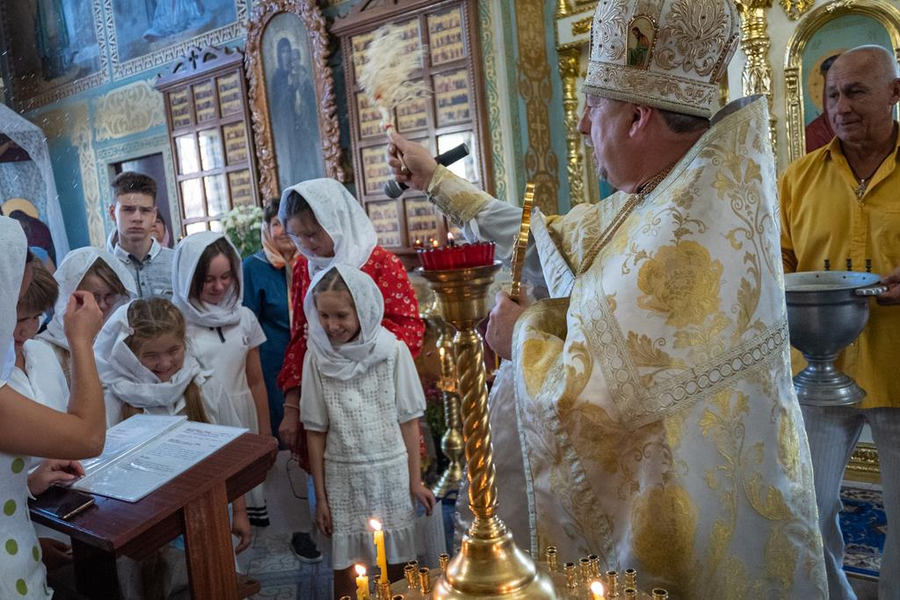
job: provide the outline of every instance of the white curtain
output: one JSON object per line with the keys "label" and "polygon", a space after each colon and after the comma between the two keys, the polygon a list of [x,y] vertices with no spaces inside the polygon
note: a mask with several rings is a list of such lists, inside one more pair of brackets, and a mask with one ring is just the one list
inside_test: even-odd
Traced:
{"label": "white curtain", "polygon": [[69,252],[69,244],[60,207],[45,135],[41,129],[6,106],[0,103],[0,133],[5,134],[28,153],[37,169],[29,168],[25,162],[22,166],[4,167],[0,172],[0,199],[4,200],[14,197],[25,197],[33,202],[50,229],[57,257],[63,257]]}

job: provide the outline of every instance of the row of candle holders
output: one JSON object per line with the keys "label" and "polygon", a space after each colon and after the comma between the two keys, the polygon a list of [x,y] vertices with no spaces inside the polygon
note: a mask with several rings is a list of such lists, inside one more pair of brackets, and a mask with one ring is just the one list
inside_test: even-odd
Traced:
{"label": "row of candle holders", "polygon": [[493,264],[496,245],[492,242],[478,242],[469,244],[456,244],[438,248],[421,248],[416,251],[422,267],[429,271],[471,268]]}
{"label": "row of candle holders", "polygon": [[[618,571],[601,571],[600,558],[596,555],[590,555],[580,559],[578,565],[572,562],[565,563],[562,569],[566,582],[566,589],[570,597],[587,598],[591,600],[606,600],[616,598],[623,598],[627,600],[636,600],[639,596],[636,569],[628,569],[624,571],[624,581],[620,583]],[[545,562],[550,573],[560,573],[557,548],[553,546],[548,546],[545,552]],[[651,592],[651,599],[656,600],[668,600],[668,592],[662,588],[654,588]]]}
{"label": "row of candle holders", "polygon": [[[404,574],[410,591],[416,590],[424,596],[431,592],[431,571],[426,567],[419,567],[418,561],[414,560],[408,562],[404,567]],[[376,580],[376,600],[404,600],[405,596],[401,594],[392,594],[389,582],[384,584]],[[450,559],[449,554],[444,553],[439,556],[441,574],[445,571]],[[366,589],[358,589],[356,600],[370,600],[367,582]],[[352,600],[350,596],[342,596],[340,600]]]}

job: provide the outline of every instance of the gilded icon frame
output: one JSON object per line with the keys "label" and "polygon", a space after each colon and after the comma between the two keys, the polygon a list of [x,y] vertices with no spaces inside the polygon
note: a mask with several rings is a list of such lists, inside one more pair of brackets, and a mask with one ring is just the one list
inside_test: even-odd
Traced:
{"label": "gilded icon frame", "polygon": [[264,197],[279,197],[281,193],[278,172],[278,160],[270,111],[265,68],[266,59],[263,55],[265,31],[273,18],[285,13],[298,16],[303,22],[309,42],[309,57],[313,72],[318,122],[326,176],[345,183],[348,179],[343,163],[335,97],[334,77],[328,61],[331,51],[330,38],[322,12],[314,0],[262,0],[254,5],[253,12],[247,27],[245,57],[246,70],[249,81],[248,92],[252,114],[255,146],[259,168],[260,190]]}
{"label": "gilded icon frame", "polygon": [[[803,93],[804,72],[802,61],[804,50],[815,34],[825,25],[839,18],[854,15],[866,16],[877,21],[883,26],[890,37],[894,52],[900,63],[900,10],[884,0],[835,0],[810,12],[802,19],[788,43],[784,65],[785,95],[785,107],[789,162],[793,162],[806,154],[805,111]],[[867,42],[860,40],[860,45]]]}

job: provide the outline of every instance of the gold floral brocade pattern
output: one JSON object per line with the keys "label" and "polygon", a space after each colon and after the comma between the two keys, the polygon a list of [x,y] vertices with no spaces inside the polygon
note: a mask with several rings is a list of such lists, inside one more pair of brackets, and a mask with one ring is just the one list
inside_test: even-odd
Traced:
{"label": "gold floral brocade pattern", "polygon": [[[764,101],[758,101],[716,124],[638,205],[583,274],[575,278],[568,301],[542,302],[526,310],[513,335],[520,418],[537,543],[554,543],[601,556],[607,570],[634,566],[681,598],[826,597],[808,450],[787,367],[788,345],[781,267],[777,259],[776,182],[767,135],[768,117]],[[630,195],[619,193],[600,205],[575,207],[567,216],[546,218],[547,233],[538,243],[553,245],[575,271],[581,270],[587,250],[615,219]]]}

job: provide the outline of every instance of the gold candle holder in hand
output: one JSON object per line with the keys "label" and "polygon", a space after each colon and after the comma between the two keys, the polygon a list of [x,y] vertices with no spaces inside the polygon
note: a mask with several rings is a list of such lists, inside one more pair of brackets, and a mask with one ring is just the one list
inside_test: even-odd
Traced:
{"label": "gold candle holder in hand", "polygon": [[454,343],[460,377],[458,386],[461,399],[466,462],[468,466],[469,504],[475,519],[462,539],[461,549],[435,584],[430,598],[438,600],[464,598],[492,598],[541,600],[557,598],[551,579],[545,574],[538,571],[533,560],[515,545],[511,533],[497,515],[497,493],[488,414],[486,376],[482,339],[476,327],[487,315],[487,292],[500,263],[480,267],[448,270],[420,270],[440,299],[441,311],[445,320],[457,330]]}

